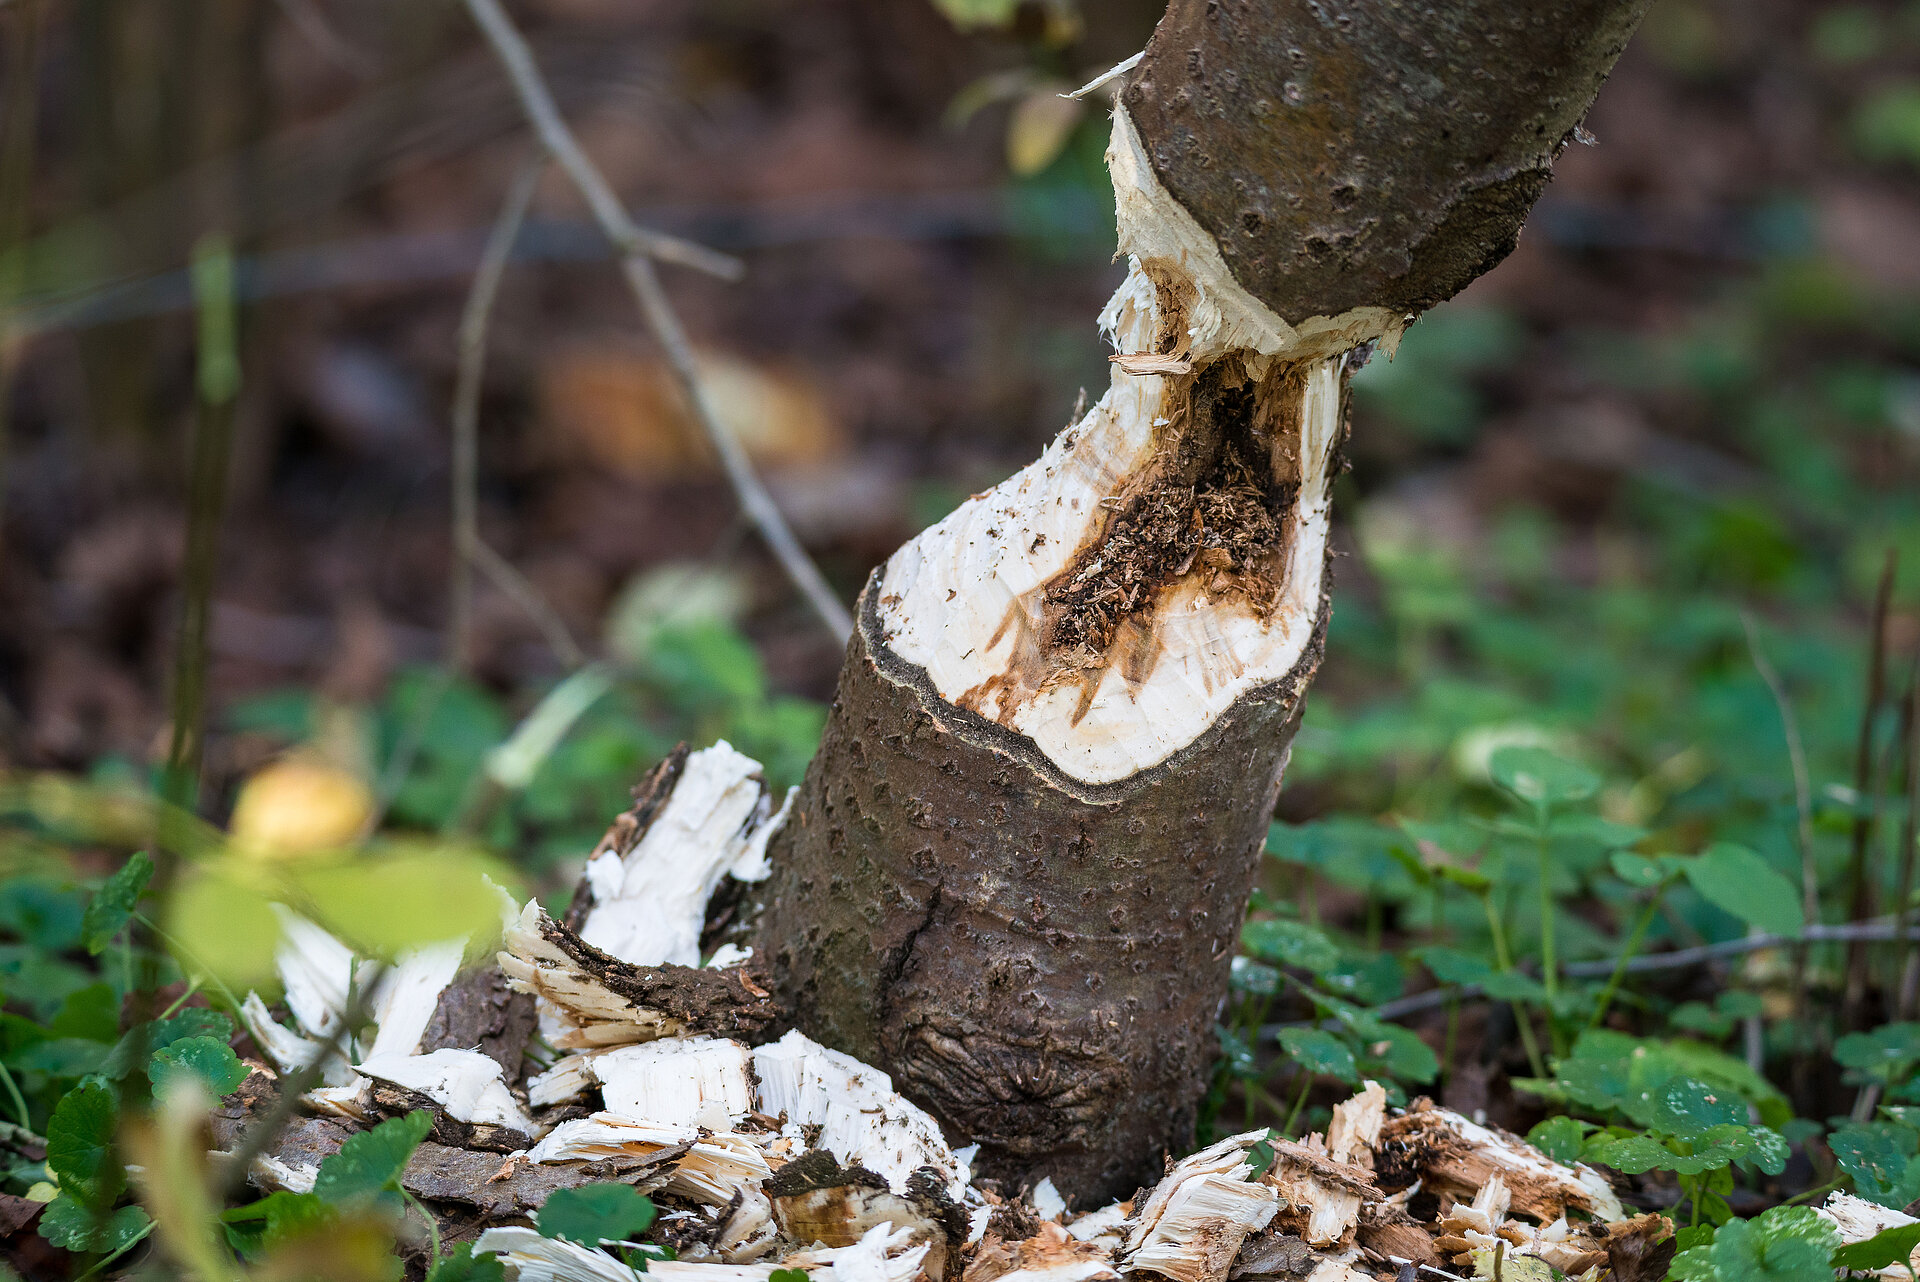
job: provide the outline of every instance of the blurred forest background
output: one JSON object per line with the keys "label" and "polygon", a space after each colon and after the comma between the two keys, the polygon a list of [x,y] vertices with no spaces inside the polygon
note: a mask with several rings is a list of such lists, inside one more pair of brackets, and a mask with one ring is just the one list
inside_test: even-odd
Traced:
{"label": "blurred forest background", "polygon": [[[391,830],[468,828],[558,894],[640,774],[678,741],[726,737],[792,783],[812,751],[841,653],[749,529],[637,317],[610,253],[561,174],[544,176],[495,305],[480,422],[481,531],[545,602],[533,611],[481,578],[469,652],[449,671],[449,413],[462,305],[489,226],[534,146],[501,71],[458,4],[356,0],[14,0],[0,7],[0,300],[5,307],[0,543],[0,767],[146,787],[166,760],[196,397],[192,253],[217,231],[233,246],[241,378],[212,612],[202,814],[223,823],[244,780],[292,748],[360,781]],[[1920,628],[1920,1],[1658,0],[1509,259],[1356,378],[1350,465],[1338,488],[1333,636],[1282,797],[1269,902],[1341,932],[1354,1000],[1389,1002],[1416,973],[1384,947],[1428,900],[1406,826],[1493,809],[1485,763],[1497,745],[1543,746],[1598,771],[1597,817],[1650,850],[1742,841],[1799,887],[1804,854],[1837,921],[1893,909],[1913,860],[1901,752]],[[1033,457],[1108,371],[1093,319],[1116,282],[1103,103],[1057,96],[1140,48],[1160,12],[1152,1],[836,0],[532,0],[514,7],[575,129],[638,220],[743,257],[741,282],[663,269],[722,405],[843,601],[902,540]],[[57,887],[113,867],[21,838],[9,847],[0,983],[43,964]],[[1605,841],[1570,870],[1562,956],[1596,957],[1628,893],[1601,875]],[[1765,996],[1770,976],[1736,959],[1649,1000],[1720,1040],[1747,1008],[1710,1003],[1734,979]],[[514,771],[488,755],[584,660],[606,677]],[[1647,948],[1738,936],[1738,921],[1682,887],[1650,926]],[[1774,669],[1808,759],[1804,840],[1772,673]],[[33,970],[42,1017],[89,976]],[[1887,672],[1862,718],[1875,629]],[[1805,1032],[1782,1006],[1768,1033],[1791,1048]],[[1485,1078],[1447,1083],[1466,1108]],[[1891,607],[1873,605],[1891,563]]]}

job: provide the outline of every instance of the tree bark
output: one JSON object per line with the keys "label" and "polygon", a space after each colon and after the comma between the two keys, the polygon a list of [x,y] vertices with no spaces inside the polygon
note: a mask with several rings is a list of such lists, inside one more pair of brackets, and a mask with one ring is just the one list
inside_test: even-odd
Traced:
{"label": "tree bark", "polygon": [[1523,221],[1651,0],[1453,0],[1441,5],[1397,0],[1175,0],[1123,95],[1161,182],[1217,242],[1234,278],[1290,322],[1367,305],[1417,313],[1457,292],[1513,250]]}
{"label": "tree bark", "polygon": [[940,1117],[955,1143],[979,1142],[982,1173],[1022,1184],[1049,1176],[1080,1207],[1128,1194],[1191,1140],[1237,937],[1305,690],[1319,662],[1328,614],[1327,516],[1349,373],[1428,305],[1451,294],[1510,250],[1521,221],[1647,0],[1467,0],[1443,10],[1381,0],[1176,0],[1119,100],[1108,158],[1128,276],[1100,319],[1117,352],[1108,393],[1027,469],[969,502],[894,555],[868,582],[822,747],[773,846],[756,945],[799,1029],[893,1073],[898,1088]]}

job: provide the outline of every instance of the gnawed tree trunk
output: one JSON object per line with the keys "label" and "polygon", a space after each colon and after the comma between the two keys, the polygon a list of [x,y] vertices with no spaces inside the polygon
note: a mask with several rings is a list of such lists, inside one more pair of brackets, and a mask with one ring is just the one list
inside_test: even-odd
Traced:
{"label": "gnawed tree trunk", "polygon": [[1109,391],[1036,462],[906,545],[867,584],[823,746],[772,849],[757,951],[801,1030],[885,1070],[960,1141],[978,1140],[983,1173],[1025,1183],[1049,1175],[1082,1206],[1132,1191],[1187,1145],[1215,1046],[1212,1029],[1303,694],[1319,661],[1327,617],[1328,509],[1349,373],[1418,314],[1500,260],[1648,0],[1462,0],[1442,7],[1367,0],[1175,0],[1118,101],[1109,156],[1127,277],[1100,319],[1116,350]]}

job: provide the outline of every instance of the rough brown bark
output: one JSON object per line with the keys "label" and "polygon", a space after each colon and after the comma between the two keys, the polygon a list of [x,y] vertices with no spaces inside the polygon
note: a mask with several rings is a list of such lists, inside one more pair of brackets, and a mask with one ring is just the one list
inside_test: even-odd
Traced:
{"label": "rough brown bark", "polygon": [[1049,1176],[1082,1206],[1129,1194],[1189,1139],[1215,1046],[1212,1030],[1304,688],[1322,651],[1318,635],[1293,675],[1245,699],[1179,756],[1118,786],[1092,787],[1071,782],[1018,736],[944,701],[878,636],[870,582],[825,734],[789,823],[775,842],[761,933],[784,999],[808,1034],[889,1070],[901,1091],[932,1106],[960,1142],[980,1141],[983,1173],[1022,1182]]}
{"label": "rough brown bark", "polygon": [[1122,95],[1159,179],[1217,242],[1236,279],[1289,323],[1369,305],[1416,313],[1451,296],[1506,256],[1564,147],[1651,0],[1455,0],[1439,5],[1409,0],[1174,0]]}
{"label": "rough brown bark", "polygon": [[[788,824],[775,839],[756,945],[799,1029],[891,1072],[899,1089],[941,1118],[956,1145],[978,1140],[983,1174],[1024,1184],[1048,1175],[1080,1207],[1129,1193],[1187,1145],[1215,1049],[1214,1024],[1302,695],[1319,661],[1327,615],[1323,574],[1289,625],[1313,631],[1301,657],[1238,670],[1252,687],[1216,711],[1205,666],[1181,669],[1193,700],[1132,707],[1207,709],[1194,738],[1153,765],[1094,786],[1066,772],[1040,743],[1093,752],[1051,717],[1011,731],[1007,708],[1084,681],[1075,728],[1112,668],[1137,685],[1154,669],[1161,606],[1185,588],[1179,627],[1221,623],[1228,611],[1277,600],[1246,568],[1299,576],[1283,557],[1315,496],[1301,482],[1307,426],[1297,382],[1367,337],[1364,324],[1322,324],[1291,348],[1219,319],[1237,284],[1291,324],[1366,309],[1376,338],[1500,260],[1648,0],[1464,0],[1448,7],[1366,0],[1175,0],[1122,96],[1159,185],[1219,244],[1231,282],[1130,164],[1155,251],[1140,250],[1128,281],[1149,281],[1163,333],[1135,333],[1117,368],[1161,383],[1114,383],[1107,422],[1151,423],[1156,447],[1146,462],[1047,455],[1100,474],[1085,538],[1062,572],[1036,587],[1008,587],[995,559],[1034,554],[1013,488],[913,553],[905,581],[954,583],[934,612],[868,584],[827,730]],[[1008,627],[1021,626],[1011,665],[959,694],[889,647],[919,645],[931,665],[997,662]],[[1217,428],[1228,419],[1278,430],[1234,454]],[[1234,388],[1252,401],[1226,417],[1206,407]],[[959,564],[994,581],[969,600],[970,581],[944,578]],[[1187,322],[1202,301],[1211,312],[1205,345]],[[1181,445],[1214,442],[1183,471]],[[947,648],[912,635],[922,619]],[[998,722],[969,710],[991,696]],[[912,628],[881,616],[910,607]]]}

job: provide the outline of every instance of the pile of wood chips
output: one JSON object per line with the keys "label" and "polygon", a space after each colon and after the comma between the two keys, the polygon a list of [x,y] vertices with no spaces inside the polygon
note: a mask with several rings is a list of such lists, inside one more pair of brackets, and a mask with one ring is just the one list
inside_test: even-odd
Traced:
{"label": "pile of wood chips", "polygon": [[[802,1269],[819,1282],[1075,1282],[1154,1274],[1178,1282],[1465,1278],[1657,1282],[1674,1254],[1672,1222],[1657,1214],[1629,1216],[1601,1171],[1555,1161],[1521,1139],[1419,1099],[1397,1112],[1373,1082],[1334,1109],[1327,1131],[1292,1140],[1261,1130],[1230,1137],[1170,1164],[1162,1180],[1125,1201],[1083,1210],[1049,1180],[1016,1191],[973,1180],[970,1148],[953,1149],[931,1115],[896,1093],[887,1074],[791,1031],[739,949],[699,965],[699,929],[721,880],[763,877],[766,839],[781,820],[753,762],[722,744],[663,765],[595,852],[574,909],[555,922],[534,902],[510,911],[495,962],[463,973],[461,942],[425,948],[380,968],[289,911],[279,964],[289,1025],[251,996],[244,1020],[268,1059],[215,1117],[215,1143],[228,1150],[276,1091],[280,1075],[320,1059],[326,1071],[300,1115],[249,1173],[260,1189],[311,1190],[319,1163],[359,1129],[419,1107],[436,1120],[401,1181],[439,1220],[444,1238],[498,1254],[522,1282],[632,1282],[638,1275],[614,1253],[542,1236],[530,1224],[553,1190],[612,1180],[651,1194],[662,1210],[650,1236],[677,1255],[646,1270],[661,1282],[768,1282],[776,1269]],[[1860,1240],[1907,1217],[1837,1194],[1825,1209],[1848,1241]],[[344,1032],[352,992],[371,993],[371,1032]]]}

